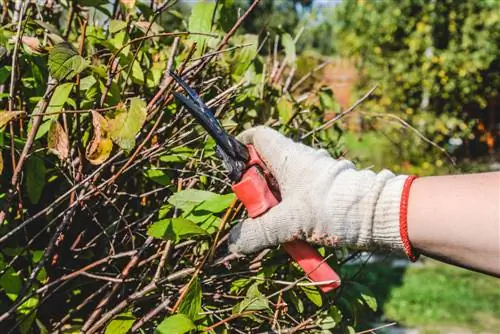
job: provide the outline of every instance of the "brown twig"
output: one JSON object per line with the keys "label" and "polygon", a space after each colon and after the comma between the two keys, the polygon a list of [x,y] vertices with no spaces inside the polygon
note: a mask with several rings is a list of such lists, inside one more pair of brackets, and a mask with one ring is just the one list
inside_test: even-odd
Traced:
{"label": "brown twig", "polygon": [[302,136],[301,136],[300,140],[303,140],[311,135],[328,127],[351,112],[368,98],[378,86],[376,85],[370,89],[366,94],[355,102],[351,107],[344,111],[340,113],[331,119],[320,126],[308,132]]}

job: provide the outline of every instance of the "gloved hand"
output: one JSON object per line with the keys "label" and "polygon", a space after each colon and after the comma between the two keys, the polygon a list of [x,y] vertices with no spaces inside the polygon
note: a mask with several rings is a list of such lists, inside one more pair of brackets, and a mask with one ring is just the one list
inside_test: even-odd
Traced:
{"label": "gloved hand", "polygon": [[404,250],[405,246],[400,233],[400,208],[403,189],[409,177],[405,175],[396,176],[386,169],[378,173],[368,170],[357,170],[349,160],[335,160],[324,150],[319,150],[297,143],[269,128],[261,126],[242,132],[237,139],[246,144],[253,144],[261,158],[278,182],[283,201],[260,217],[246,220],[232,229],[230,233],[229,244],[230,251],[236,253],[249,253],[296,239],[302,239],[311,243],[332,246],[344,245],[360,249],[386,248]]}

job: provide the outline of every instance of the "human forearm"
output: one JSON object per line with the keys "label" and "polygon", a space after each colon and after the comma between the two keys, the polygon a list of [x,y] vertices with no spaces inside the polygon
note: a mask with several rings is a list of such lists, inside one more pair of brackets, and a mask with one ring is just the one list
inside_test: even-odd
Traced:
{"label": "human forearm", "polygon": [[500,276],[500,172],[479,174],[427,177],[420,178],[414,181],[409,193],[408,222],[408,235],[413,247],[423,254],[457,265]]}

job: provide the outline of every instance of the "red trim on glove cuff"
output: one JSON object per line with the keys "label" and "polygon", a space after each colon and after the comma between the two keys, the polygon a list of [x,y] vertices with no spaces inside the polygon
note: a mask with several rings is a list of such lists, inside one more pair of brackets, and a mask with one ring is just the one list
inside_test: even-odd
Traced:
{"label": "red trim on glove cuff", "polygon": [[419,254],[415,252],[412,246],[408,236],[408,228],[407,219],[408,207],[409,193],[411,185],[418,176],[409,176],[405,182],[402,193],[401,201],[400,206],[400,235],[404,246],[404,250],[409,259],[414,263],[417,259]]}

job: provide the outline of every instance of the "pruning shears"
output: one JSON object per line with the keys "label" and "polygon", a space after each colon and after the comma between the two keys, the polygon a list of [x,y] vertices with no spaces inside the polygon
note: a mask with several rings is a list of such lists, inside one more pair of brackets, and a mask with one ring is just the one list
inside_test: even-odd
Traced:
{"label": "pruning shears", "polygon": [[[263,214],[279,203],[281,199],[278,185],[272,174],[260,158],[253,145],[244,145],[226,132],[210,110],[205,104],[200,97],[185,81],[171,70],[170,75],[183,89],[187,93],[187,97],[174,91],[174,96],[195,118],[216,142],[216,152],[223,162],[228,172],[228,175],[232,182],[232,190],[244,205],[250,217],[255,218]],[[318,287],[324,292],[330,291],[340,286],[340,277],[326,262],[318,252],[318,251],[304,241],[296,240],[283,244],[284,249],[301,267],[312,282],[318,283]]]}

